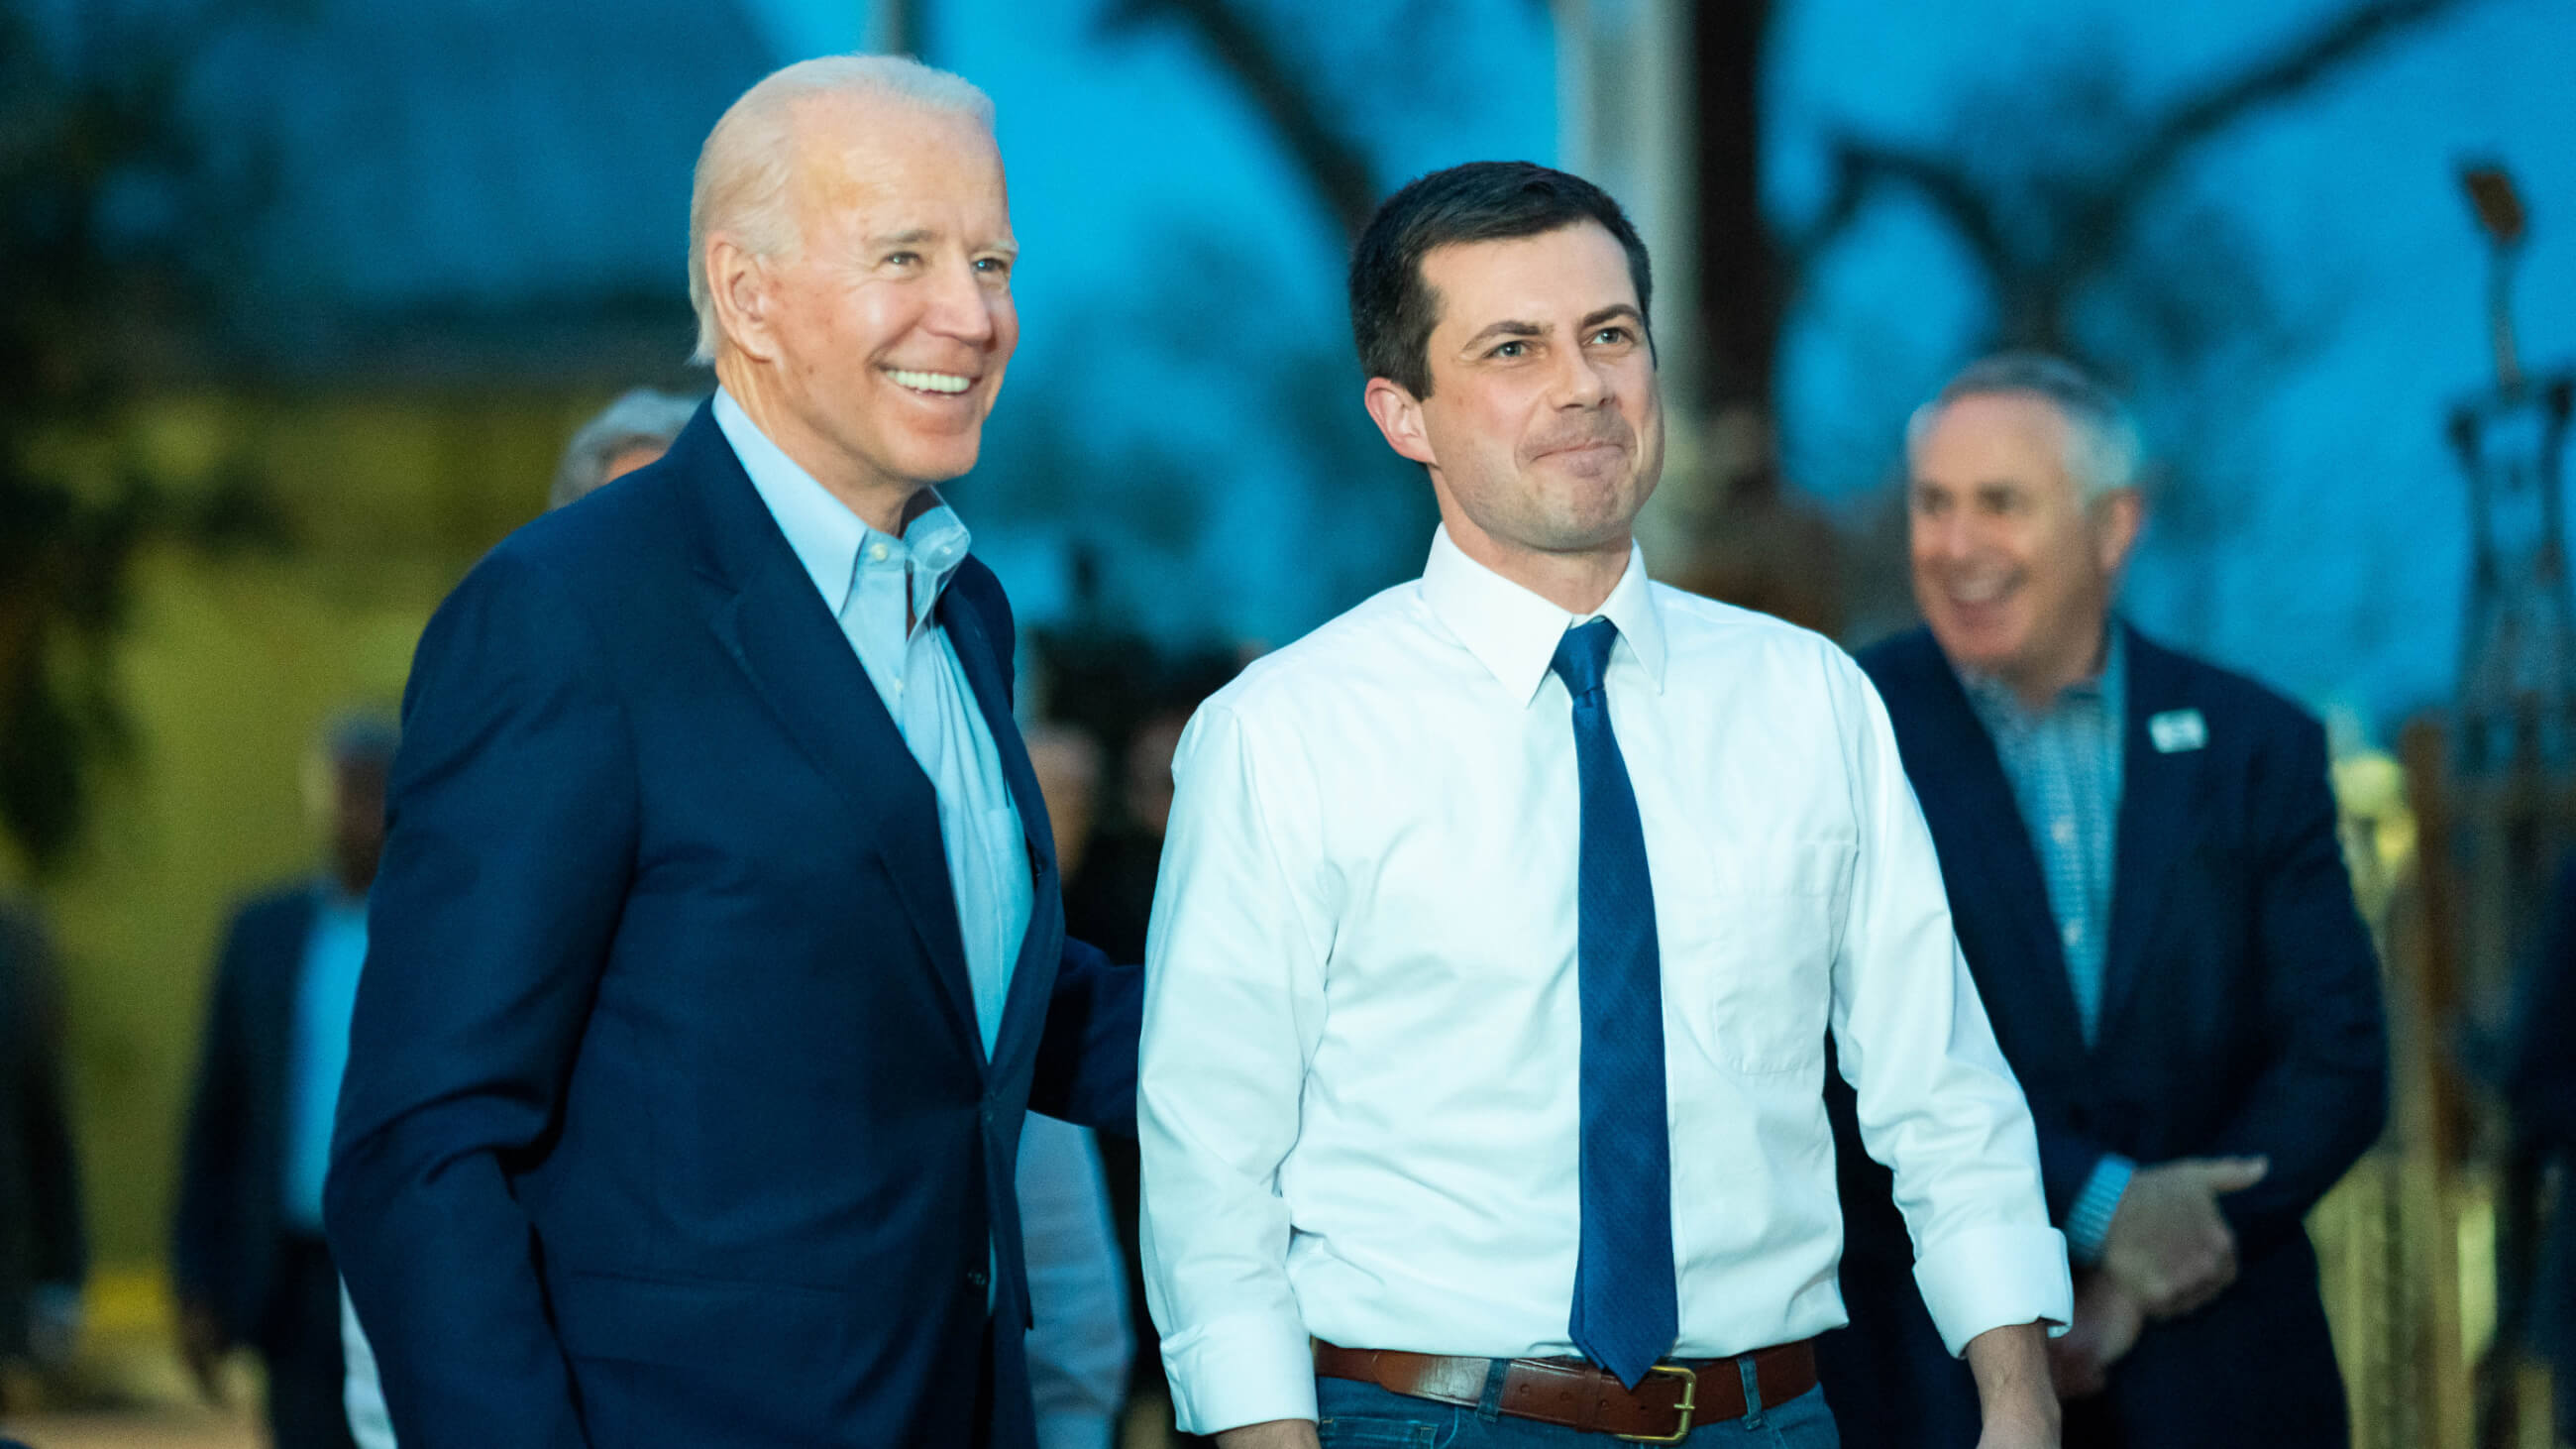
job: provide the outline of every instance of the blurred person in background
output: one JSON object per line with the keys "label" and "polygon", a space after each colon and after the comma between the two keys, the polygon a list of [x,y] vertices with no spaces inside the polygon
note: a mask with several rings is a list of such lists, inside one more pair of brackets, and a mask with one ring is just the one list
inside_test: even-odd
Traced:
{"label": "blurred person in background", "polygon": [[327,832],[324,871],[253,898],[234,913],[217,960],[181,1163],[173,1267],[182,1359],[207,1397],[219,1398],[219,1360],[236,1345],[253,1347],[266,1367],[266,1411],[276,1449],[345,1449],[351,1442],[342,1404],[344,1375],[338,1282],[323,1234],[322,1201],[333,1116],[347,1053],[352,1004],[368,946],[367,901],[383,847],[387,772],[395,751],[395,729],[383,720],[354,715],[331,726],[309,768],[306,797]]}
{"label": "blurred person in background", "polygon": [[658,462],[511,535],[441,605],[416,653],[325,1211],[404,1449],[500,1449],[513,1445],[1034,1444],[1026,1355],[1030,1303],[1014,1179],[1025,1112],[1131,1129],[1139,978],[1065,937],[1051,828],[1012,713],[1013,616],[937,484],[968,472],[1017,338],[1012,237],[989,100],[961,78],[888,56],[809,60],[765,78],[724,114],[701,152],[691,210],[690,291],[719,388]]}
{"label": "blurred person in background", "polygon": [[2576,1444],[2576,859],[2559,876],[2551,919],[2540,950],[2527,965],[2516,1003],[2514,1039],[2504,1083],[2516,1133],[2556,1169],[2555,1208],[2543,1239],[2536,1278],[2530,1287],[2526,1318],[2528,1343],[2552,1364],[2556,1441]]}
{"label": "blurred person in background", "polygon": [[1356,247],[1349,289],[1370,414],[1392,449],[1425,467],[1441,516],[1420,581],[1392,588],[1252,666],[1198,711],[1180,744],[1164,876],[1154,909],[1139,1115],[1148,1280],[1182,1424],[1233,1449],[1376,1445],[1606,1445],[1608,1435],[1784,1449],[1836,1442],[1813,1372],[1812,1336],[1838,1324],[1833,1153],[1819,1098],[1827,1026],[1849,1049],[1875,1148],[1900,1162],[1936,1308],[1988,1394],[1989,1449],[2055,1449],[2042,1324],[2070,1314],[2063,1242],[2046,1220],[2030,1117],[1988,1032],[1951,934],[1932,847],[1867,684],[1848,658],[1814,633],[1650,582],[1632,525],[1660,478],[1663,437],[1646,250],[1615,201],[1579,177],[1523,163],[1472,163],[1416,179],[1383,204]]}
{"label": "blurred person in background", "polygon": [[61,984],[49,940],[32,913],[0,899],[0,1362],[23,1357],[47,1372],[67,1366],[78,1339],[87,1257],[78,1170],[68,1118],[63,1072],[63,1011]]}
{"label": "blurred person in background", "polygon": [[[1039,1449],[1108,1449],[1115,1441],[1127,1391],[1135,1344],[1126,1302],[1128,1267],[1115,1233],[1099,1144],[1092,1130],[1032,1113],[1024,1125],[1017,1181],[1033,1316],[1027,1344]],[[1094,833],[1104,762],[1098,741],[1074,726],[1051,723],[1029,727],[1025,738],[1032,769],[1048,808],[1059,871],[1070,881],[1082,870]]]}
{"label": "blurred person in background", "polygon": [[641,386],[626,391],[575,432],[566,444],[546,500],[548,509],[556,509],[582,498],[605,484],[660,459],[704,401]]}
{"label": "blurred person in background", "polygon": [[[1909,426],[1909,532],[1913,590],[1928,625],[1860,656],[1884,701],[1940,857],[1958,933],[2001,1046],[2034,1110],[2051,1218],[2063,1228],[2077,1275],[2076,1322],[2051,1348],[2069,1447],[2341,1446],[2346,1406],[2302,1218],[2378,1135],[2385,1111],[2385,1052],[2376,963],[2340,855],[2320,723],[2262,685],[2149,641],[2113,611],[2117,582],[2141,527],[2138,432],[2121,402],[2071,363],[2010,353],[1967,367]],[[1853,1449],[1946,1449],[1974,1441],[1978,1397],[1932,1331],[1885,1171],[1862,1150],[1849,1093],[1833,1088],[1849,1242],[1841,1274],[1853,1327],[1825,1344],[1826,1383]]]}
{"label": "blurred person in background", "polygon": [[1140,709],[1119,712],[1134,722],[1114,744],[1117,767],[1110,782],[1116,796],[1077,872],[1068,872],[1067,901],[1068,930],[1120,960],[1142,959],[1173,797],[1172,762],[1190,715],[1239,671],[1237,656],[1221,649],[1197,649],[1160,659],[1136,689]]}

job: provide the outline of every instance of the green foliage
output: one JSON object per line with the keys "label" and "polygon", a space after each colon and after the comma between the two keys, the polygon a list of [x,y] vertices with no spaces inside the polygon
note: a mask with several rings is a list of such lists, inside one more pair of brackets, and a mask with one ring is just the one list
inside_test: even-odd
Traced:
{"label": "green foliage", "polygon": [[12,280],[0,293],[0,830],[39,871],[58,863],[80,836],[97,770],[127,745],[110,650],[125,619],[137,552],[160,540],[218,547],[281,536],[256,479],[227,468],[181,492],[154,478],[117,426],[122,412],[148,389],[180,374],[207,337],[216,277],[246,213],[237,188],[222,187],[183,112],[184,60],[204,32],[180,33],[77,5],[56,29],[42,31],[20,4],[0,0],[0,275]]}

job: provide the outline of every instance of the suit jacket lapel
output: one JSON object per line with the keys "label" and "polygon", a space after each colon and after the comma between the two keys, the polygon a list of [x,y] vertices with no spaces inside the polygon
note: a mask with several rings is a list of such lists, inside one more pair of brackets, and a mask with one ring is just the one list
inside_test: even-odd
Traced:
{"label": "suit jacket lapel", "polygon": [[[1934,684],[1926,720],[1936,734],[1926,758],[1939,761],[1938,767],[1911,771],[1918,788],[1943,803],[1926,806],[1927,814],[1966,834],[1974,852],[1964,860],[1942,859],[1952,899],[1993,897],[1995,913],[2006,919],[2026,949],[2021,957],[2033,978],[2020,984],[2069,1052],[2081,1055],[2084,1039],[2039,861],[1996,747],[1953,671],[1935,649]],[[1989,981],[2006,961],[1981,963]]]}
{"label": "suit jacket lapel", "polygon": [[2129,669],[2122,786],[2115,851],[2114,883],[2099,1040],[2110,1040],[2113,1023],[2143,973],[2155,923],[2178,861],[2187,852],[2200,796],[2205,746],[2159,751],[2147,723],[2159,714],[2191,706],[2186,677],[2175,656],[2149,643],[2123,624]]}
{"label": "suit jacket lapel", "polygon": [[670,451],[699,483],[709,523],[705,575],[712,588],[708,615],[713,631],[811,763],[833,784],[886,868],[909,922],[931,961],[954,1020],[981,1062],[981,1049],[954,896],[946,868],[936,796],[851,648],[704,407]]}
{"label": "suit jacket lapel", "polygon": [[1051,990],[1061,935],[1061,902],[1050,820],[1028,754],[1011,711],[1010,661],[1000,657],[999,648],[972,600],[963,596],[962,580],[952,580],[937,609],[993,740],[1018,817],[1032,872],[1031,912],[1006,994],[1003,1020],[996,1034],[995,1057],[1012,1061],[1020,1035],[1036,1029]]}

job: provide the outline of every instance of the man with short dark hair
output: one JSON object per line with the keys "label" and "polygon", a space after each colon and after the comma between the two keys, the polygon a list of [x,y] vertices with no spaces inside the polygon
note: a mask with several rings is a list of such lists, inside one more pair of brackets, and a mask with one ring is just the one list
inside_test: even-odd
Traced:
{"label": "man with short dark hair", "polygon": [[1150,1287],[1182,1424],[1235,1445],[1607,1445],[1610,1434],[1724,1445],[1831,1445],[1808,1340],[1841,1321],[1822,1046],[1830,1030],[1857,1078],[1872,1146],[1896,1163],[1941,1327],[1987,1391],[1990,1446],[2054,1446],[2041,1326],[2070,1314],[2062,1242],[2045,1221],[2030,1124],[1957,957],[1930,847],[1872,692],[1848,658],[1812,633],[1649,583],[1630,531],[1663,461],[1647,255],[1614,201],[1581,179],[1525,163],[1476,163],[1423,177],[1389,199],[1357,247],[1350,289],[1369,412],[1394,450],[1425,467],[1443,518],[1421,580],[1386,592],[1251,668],[1198,712],[1185,735],[1152,939],[1140,1109]]}
{"label": "man with short dark hair", "polygon": [[[2308,714],[2253,681],[2159,646],[2113,614],[2115,585],[2141,524],[2138,431],[2116,396],[2063,359],[2009,353],[1971,365],[1917,414],[1909,431],[1909,537],[1914,592],[1929,626],[1864,652],[1937,844],[1961,941],[2000,1043],[2034,1111],[2050,1215],[2065,1231],[2077,1273],[2076,1323],[2053,1347],[2069,1446],[2286,1448],[2345,1443],[2345,1405],[2302,1218],[2377,1135],[2384,1113],[2384,1053],[2375,956],[2354,907],[2338,844],[2322,728]],[[1854,1449],[1951,1449],[1974,1434],[1976,1397],[1933,1337],[1883,1171],[1862,1156],[1848,1096],[1836,1101],[1849,1239],[1843,1277],[1852,1333],[1827,1344],[1826,1380]]]}

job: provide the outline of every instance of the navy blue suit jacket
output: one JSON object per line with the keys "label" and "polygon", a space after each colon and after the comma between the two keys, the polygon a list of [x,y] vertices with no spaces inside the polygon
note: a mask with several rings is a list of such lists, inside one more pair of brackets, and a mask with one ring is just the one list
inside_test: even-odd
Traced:
{"label": "navy blue suit jacket", "polygon": [[[2543,940],[2535,956],[2526,963],[2515,1010],[2516,1026],[2504,1081],[2515,1130],[2537,1154],[2558,1159],[2562,1184],[2576,1182],[2576,1036],[2568,1027],[2576,1018],[2576,859],[2562,866]],[[2554,1363],[2559,1436],[2576,1435],[2576,1192],[2562,1185],[2543,1242],[2528,1309],[2532,1344]]]}
{"label": "navy blue suit jacket", "polygon": [[196,1083],[184,1145],[174,1236],[173,1275],[180,1299],[210,1309],[232,1341],[258,1343],[262,1339],[284,1224],[283,1187],[288,1078],[299,995],[316,907],[315,886],[310,880],[253,898],[238,908],[223,940],[206,1014]]}
{"label": "navy blue suit jacket", "polygon": [[816,590],[704,407],[662,461],[517,532],[474,569],[425,630],[410,680],[327,1198],[329,1236],[381,1365],[387,1401],[404,1447],[962,1445],[971,1442],[990,1310],[992,1443],[1026,1446],[1032,1433],[1021,1341],[1029,1313],[1013,1183],[1024,1109],[1131,1133],[1140,976],[1065,938],[1048,817],[1010,713],[1011,614],[992,574],[970,558],[952,579],[938,610],[999,749],[1026,834],[1035,903],[990,1060],[981,1046],[932,789]]}
{"label": "navy blue suit jacket", "polygon": [[[2153,644],[2128,632],[2127,726],[2103,1004],[2095,1044],[2084,1043],[2039,863],[1994,746],[1932,636],[1918,630],[1859,656],[1884,699],[1941,861],[1956,931],[2002,1050],[2020,1080],[2036,1121],[2047,1208],[2058,1225],[2104,1152],[2151,1164],[2186,1156],[2264,1154],[2271,1163],[2262,1183],[2219,1200],[2238,1241],[2239,1277],[2210,1307],[2150,1328],[2111,1373],[2108,1410],[2133,1443],[2278,1448],[2345,1443],[2345,1409],[2302,1217],[2378,1136],[2385,1114],[2385,1047],[2375,954],[2357,914],[2339,847],[2323,731],[2312,717],[2252,681]],[[1829,1337],[1827,1387],[1851,1447],[1973,1445],[1978,1417],[1971,1378],[1942,1348],[1911,1280],[1911,1247],[1889,1197],[1889,1174],[1860,1151],[1848,1091],[1829,1073],[1847,1222],[1843,1286],[1853,1328]],[[2206,743],[2160,751],[2147,722],[2177,710],[2198,710]]]}
{"label": "navy blue suit jacket", "polygon": [[76,1160],[63,1093],[61,987],[50,943],[35,919],[0,899],[0,1360],[24,1350],[29,1292],[38,1285],[82,1285],[87,1275],[88,1256]]}

